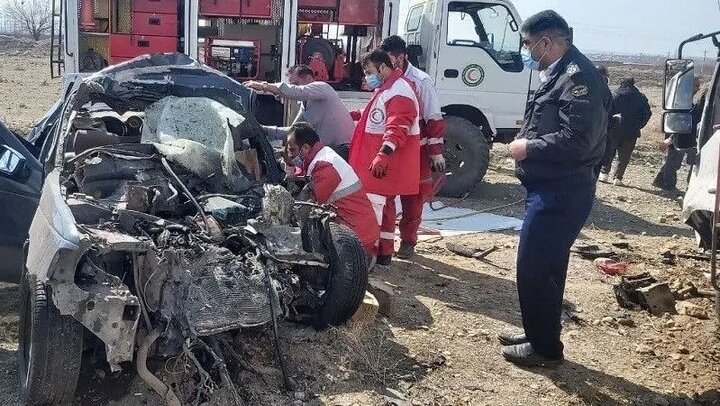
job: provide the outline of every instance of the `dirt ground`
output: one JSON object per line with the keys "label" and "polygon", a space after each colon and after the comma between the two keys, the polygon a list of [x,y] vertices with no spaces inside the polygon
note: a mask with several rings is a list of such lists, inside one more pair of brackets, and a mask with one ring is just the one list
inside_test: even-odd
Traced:
{"label": "dirt ground", "polygon": [[[629,249],[615,249],[622,258],[630,261],[630,273],[649,272],[661,281],[693,281],[706,296],[689,299],[709,311],[709,320],[674,314],[656,317],[644,312],[620,309],[611,290],[617,280],[598,273],[591,261],[572,255],[565,299],[577,317],[564,323],[565,363],[557,369],[525,370],[504,362],[495,336],[499,331],[521,326],[514,274],[514,260],[517,243],[517,232],[485,233],[420,244],[414,261],[395,261],[389,271],[374,275],[396,291],[393,314],[379,319],[370,327],[343,328],[320,332],[293,324],[283,324],[281,330],[283,349],[296,389],[284,393],[268,331],[248,332],[238,339],[238,347],[254,370],[233,371],[248,404],[375,405],[656,405],[720,405],[720,346],[712,303],[712,289],[703,273],[708,271],[708,262],[677,258],[675,265],[663,264],[663,252],[695,252],[693,232],[679,221],[680,201],[649,186],[663,159],[655,146],[662,137],[659,131],[659,87],[644,87],[653,104],[654,118],[642,137],[625,180],[628,187],[599,186],[597,203],[581,236],[582,241],[604,244],[627,242]],[[60,81],[50,79],[46,56],[0,51],[0,120],[24,133],[56,99]],[[131,405],[158,404],[159,400],[134,374],[132,368],[115,376],[101,366],[89,366],[83,374],[75,403],[91,405]],[[17,371],[18,291],[14,285],[0,285],[0,405],[19,404]],[[483,210],[520,201],[525,192],[513,175],[504,146],[495,146],[490,174],[460,206]],[[485,262],[456,256],[445,248],[448,242],[462,242],[477,248],[500,247]],[[521,203],[495,211],[500,214],[522,217]],[[153,366],[172,375],[175,364],[170,360]],[[613,69],[615,77],[629,73]],[[223,404],[221,393],[213,404]]]}

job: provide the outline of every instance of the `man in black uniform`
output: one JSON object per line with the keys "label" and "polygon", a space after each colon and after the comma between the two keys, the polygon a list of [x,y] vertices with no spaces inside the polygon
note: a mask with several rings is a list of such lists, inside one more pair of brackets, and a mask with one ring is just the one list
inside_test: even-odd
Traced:
{"label": "man in black uniform", "polygon": [[563,345],[560,340],[561,312],[570,249],[588,217],[594,201],[597,179],[593,169],[604,153],[611,94],[604,79],[591,61],[572,45],[572,36],[566,21],[554,11],[546,10],[526,19],[521,28],[523,43],[523,61],[529,68],[540,71],[541,85],[526,109],[525,122],[517,139],[509,145],[510,152],[517,163],[516,174],[527,190],[525,218],[520,235],[517,263],[517,282],[524,332],[519,334],[504,333],[498,336],[503,346],[502,354],[508,361],[525,366],[552,366],[563,360]]}

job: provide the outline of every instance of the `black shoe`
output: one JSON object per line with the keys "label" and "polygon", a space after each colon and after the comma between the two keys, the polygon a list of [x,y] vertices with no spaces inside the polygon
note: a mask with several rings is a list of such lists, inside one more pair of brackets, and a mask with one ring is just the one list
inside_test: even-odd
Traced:
{"label": "black shoe", "polygon": [[414,246],[410,244],[405,242],[401,242],[400,248],[398,250],[396,254],[396,257],[402,259],[408,259],[415,255],[415,251]]}
{"label": "black shoe", "polygon": [[532,367],[555,367],[561,364],[563,360],[563,356],[561,355],[555,358],[548,357],[537,353],[535,351],[530,343],[517,344],[519,345],[505,346],[502,349],[502,354],[506,360],[519,366]]}
{"label": "black shoe", "polygon": [[521,333],[503,332],[498,335],[498,341],[504,346],[510,346],[514,345],[521,344],[528,342],[527,338],[524,332]]}
{"label": "black shoe", "polygon": [[392,256],[388,255],[384,255],[382,256],[378,256],[377,259],[376,263],[377,265],[388,266],[391,264]]}

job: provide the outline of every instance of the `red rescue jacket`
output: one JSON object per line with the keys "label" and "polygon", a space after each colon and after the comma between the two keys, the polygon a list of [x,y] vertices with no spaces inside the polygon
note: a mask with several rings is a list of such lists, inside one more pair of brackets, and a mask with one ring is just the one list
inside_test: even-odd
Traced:
{"label": "red rescue jacket", "polygon": [[[349,161],[364,185],[367,192],[386,196],[405,195],[415,195],[419,192],[420,172],[420,140],[419,105],[412,83],[404,77],[402,70],[396,69],[380,88],[376,90],[372,98],[363,112],[355,129],[351,143]],[[384,144],[395,150],[391,155],[387,175],[381,179],[373,177],[369,169],[370,165]]]}
{"label": "red rescue jacket", "polygon": [[337,207],[339,220],[353,230],[369,255],[376,255],[377,248],[380,232],[379,226],[375,220],[375,213],[359,178],[348,163],[329,147],[324,146],[318,141],[303,162],[303,171],[312,178],[313,186],[313,197],[316,202],[322,204],[332,204]]}

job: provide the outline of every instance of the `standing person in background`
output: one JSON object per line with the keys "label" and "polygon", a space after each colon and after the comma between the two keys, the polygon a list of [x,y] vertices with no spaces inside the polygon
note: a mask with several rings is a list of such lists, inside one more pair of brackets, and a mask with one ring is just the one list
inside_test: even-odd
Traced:
{"label": "standing person in background", "polygon": [[419,106],[414,88],[411,82],[405,78],[401,70],[394,68],[389,55],[381,49],[376,49],[362,59],[362,66],[366,74],[365,81],[375,93],[362,114],[354,132],[350,149],[350,163],[360,178],[373,204],[381,227],[379,253],[376,264],[385,266],[389,265],[394,251],[394,238],[396,214],[394,200],[387,197],[417,195],[419,191],[420,175],[420,139]]}
{"label": "standing person in background", "polygon": [[[301,101],[301,107],[294,122],[309,122],[318,133],[323,144],[332,148],[344,159],[348,159],[349,144],[355,127],[346,107],[335,90],[327,83],[320,81],[316,81],[312,69],[305,65],[297,65],[288,69],[288,83],[279,83],[275,84],[252,81],[244,83],[246,87],[258,91],[267,92],[283,99]],[[285,140],[289,127],[264,126],[270,140]]]}
{"label": "standing person in background", "polygon": [[614,174],[613,185],[622,186],[625,171],[630,161],[632,153],[641,134],[641,129],[646,126],[652,115],[650,106],[647,97],[636,88],[634,77],[621,80],[619,89],[614,93],[611,115],[618,118],[618,124],[611,128],[608,133],[606,150],[602,162],[602,168],[599,178],[600,182],[608,182],[613,160],[617,154],[618,164]]}
{"label": "standing person in background", "polygon": [[516,164],[516,174],[527,191],[525,214],[517,253],[517,284],[524,331],[517,333],[502,333],[498,338],[503,345],[502,354],[510,362],[525,366],[553,366],[563,361],[563,345],[560,339],[562,306],[570,249],[588,217],[594,203],[597,179],[593,169],[603,156],[611,98],[611,94],[604,79],[590,60],[572,45],[572,34],[566,21],[554,11],[549,10],[530,16],[521,26],[523,61],[528,68],[538,71],[542,83],[527,107],[524,123],[517,139],[508,146]]}
{"label": "standing person in background", "polygon": [[[679,192],[677,188],[677,172],[682,167],[683,159],[687,153],[686,163],[691,166],[695,164],[695,160],[697,152],[697,146],[686,150],[678,150],[673,144],[672,137],[667,137],[659,147],[667,153],[663,165],[656,176],[653,182],[653,186],[671,192]],[[706,89],[704,89],[700,80],[697,76],[695,79],[695,94],[700,94],[697,102],[693,104],[691,112],[692,117],[693,133],[694,140],[697,141],[697,130],[701,120],[706,98]]]}
{"label": "standing person in background", "polygon": [[445,169],[444,148],[444,123],[437,91],[432,80],[428,75],[411,64],[407,58],[407,49],[405,41],[396,34],[383,40],[381,49],[389,54],[394,67],[404,72],[405,77],[414,83],[420,108],[420,177],[419,194],[413,195],[401,196],[402,216],[399,225],[401,244],[397,254],[397,258],[410,258],[414,253],[418,238],[418,232],[422,219],[423,205],[432,193],[433,185],[433,171],[442,173]]}

